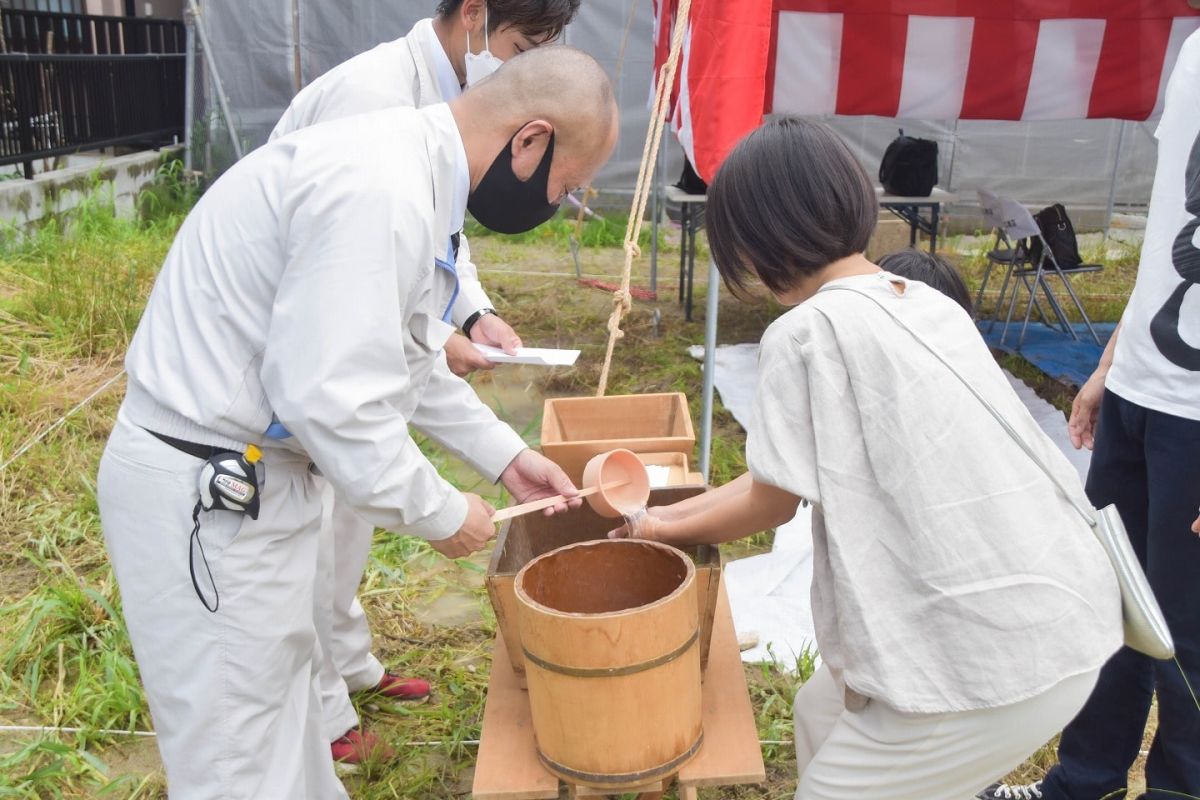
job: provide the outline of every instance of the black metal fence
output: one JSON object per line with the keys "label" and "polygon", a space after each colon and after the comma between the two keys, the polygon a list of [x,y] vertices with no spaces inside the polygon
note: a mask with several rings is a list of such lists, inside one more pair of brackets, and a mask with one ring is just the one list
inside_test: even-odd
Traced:
{"label": "black metal fence", "polygon": [[0,52],[13,53],[113,55],[120,54],[180,54],[185,52],[185,25],[180,21],[149,18],[120,17],[5,9],[0,12]]}
{"label": "black metal fence", "polygon": [[26,178],[33,178],[32,160],[121,144],[155,147],[183,139],[185,67],[183,54],[111,55],[56,55],[0,53],[0,165],[23,163]]}

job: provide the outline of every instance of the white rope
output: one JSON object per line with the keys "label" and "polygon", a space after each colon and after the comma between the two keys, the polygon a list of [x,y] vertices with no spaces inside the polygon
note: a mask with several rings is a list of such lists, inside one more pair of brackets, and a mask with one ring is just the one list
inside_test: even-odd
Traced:
{"label": "white rope", "polygon": [[631,307],[630,287],[633,259],[641,254],[638,241],[652,186],[652,177],[657,160],[684,37],[687,28],[692,0],[681,0],[676,14],[671,46],[667,60],[660,69],[651,116],[624,240],[625,257],[620,286],[613,294],[613,309],[607,324],[608,340],[597,392],[598,398],[605,395],[616,341],[625,335],[620,326],[622,317]]}
{"label": "white rope", "polygon": [[4,471],[7,467],[43,440],[50,434],[65,423],[69,418],[80,410],[91,401],[105,391],[125,374],[125,370],[123,369],[104,383],[44,430],[37,434],[20,447],[15,453],[0,465],[0,472]]}

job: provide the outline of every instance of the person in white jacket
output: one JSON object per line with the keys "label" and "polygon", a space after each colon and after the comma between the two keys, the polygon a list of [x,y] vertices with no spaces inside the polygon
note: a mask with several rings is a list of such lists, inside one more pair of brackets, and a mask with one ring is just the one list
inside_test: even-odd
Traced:
{"label": "person in white jacket", "polygon": [[[555,41],[579,8],[579,0],[439,0],[436,18],[419,20],[405,37],[384,43],[337,66],[305,87],[293,100],[270,135],[271,141],[311,125],[377,109],[393,107],[422,107],[459,97],[463,86],[477,82],[517,53]],[[376,758],[391,756],[391,751],[369,731],[363,730],[350,696],[354,692],[371,692],[394,699],[411,700],[428,696],[431,686],[423,679],[392,674],[372,653],[372,634],[357,594],[369,556],[374,526],[330,495],[323,519],[315,614],[321,657],[320,679],[326,730],[335,760],[357,764],[369,754]],[[452,311],[452,322],[471,337],[451,333],[444,347],[450,370],[459,376],[494,366],[473,346],[472,341],[512,350],[522,344],[518,335],[498,314],[479,281],[466,237],[461,235],[456,265],[461,289]]]}
{"label": "person in white jacket", "polygon": [[452,250],[467,207],[484,226],[521,230],[545,221],[568,191],[588,182],[611,153],[617,134],[617,113],[609,80],[594,59],[577,50],[556,46],[521,55],[454,101],[418,109],[390,109],[318,125],[260,148],[235,165],[208,190],[184,222],[163,266],[127,355],[128,390],[100,464],[97,494],[105,541],[120,589],[127,626],[148,699],[172,800],[346,798],[333,770],[315,679],[313,601],[321,502],[312,471],[318,469],[343,500],[374,525],[427,539],[449,558],[482,548],[495,535],[491,507],[476,495],[460,493],[437,473],[408,434],[415,424],[483,467],[491,466],[518,500],[577,492],[560,469],[527,447],[448,371],[440,355],[457,286]]}

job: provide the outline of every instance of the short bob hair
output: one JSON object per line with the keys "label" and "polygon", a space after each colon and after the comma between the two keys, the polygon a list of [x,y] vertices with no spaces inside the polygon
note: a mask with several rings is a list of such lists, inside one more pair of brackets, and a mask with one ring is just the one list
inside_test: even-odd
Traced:
{"label": "short bob hair", "polygon": [[882,269],[902,277],[922,282],[936,289],[963,307],[969,315],[973,313],[973,304],[968,287],[959,273],[952,265],[941,257],[911,248],[907,248],[889,254],[880,259],[878,264]]}
{"label": "short bob hair", "polygon": [[[581,0],[487,0],[488,33],[492,33],[502,26],[510,26],[533,39],[545,42],[557,39],[564,29],[572,20],[578,11]],[[457,12],[464,0],[439,0],[436,11],[439,16],[445,19]]]}
{"label": "short bob hair", "polygon": [[871,180],[843,141],[828,126],[794,117],[786,117],[768,122],[745,137],[726,158],[708,192],[706,220],[709,241],[719,271],[728,287],[737,294],[744,294],[748,281],[756,277],[775,294],[787,292],[803,279],[835,261],[865,251],[878,219],[879,207]]}

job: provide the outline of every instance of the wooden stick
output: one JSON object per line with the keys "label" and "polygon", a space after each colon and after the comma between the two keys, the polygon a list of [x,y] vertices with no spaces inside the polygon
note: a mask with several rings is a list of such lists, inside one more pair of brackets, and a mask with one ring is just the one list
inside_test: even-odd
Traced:
{"label": "wooden stick", "polygon": [[[552,497],[542,499],[497,510],[492,517],[492,522],[499,522],[566,502],[570,499],[563,495],[557,495]],[[601,487],[597,486],[581,490],[576,497],[581,498],[589,496],[600,491]],[[630,483],[629,479],[605,484],[602,489],[606,490],[620,487]]]}

